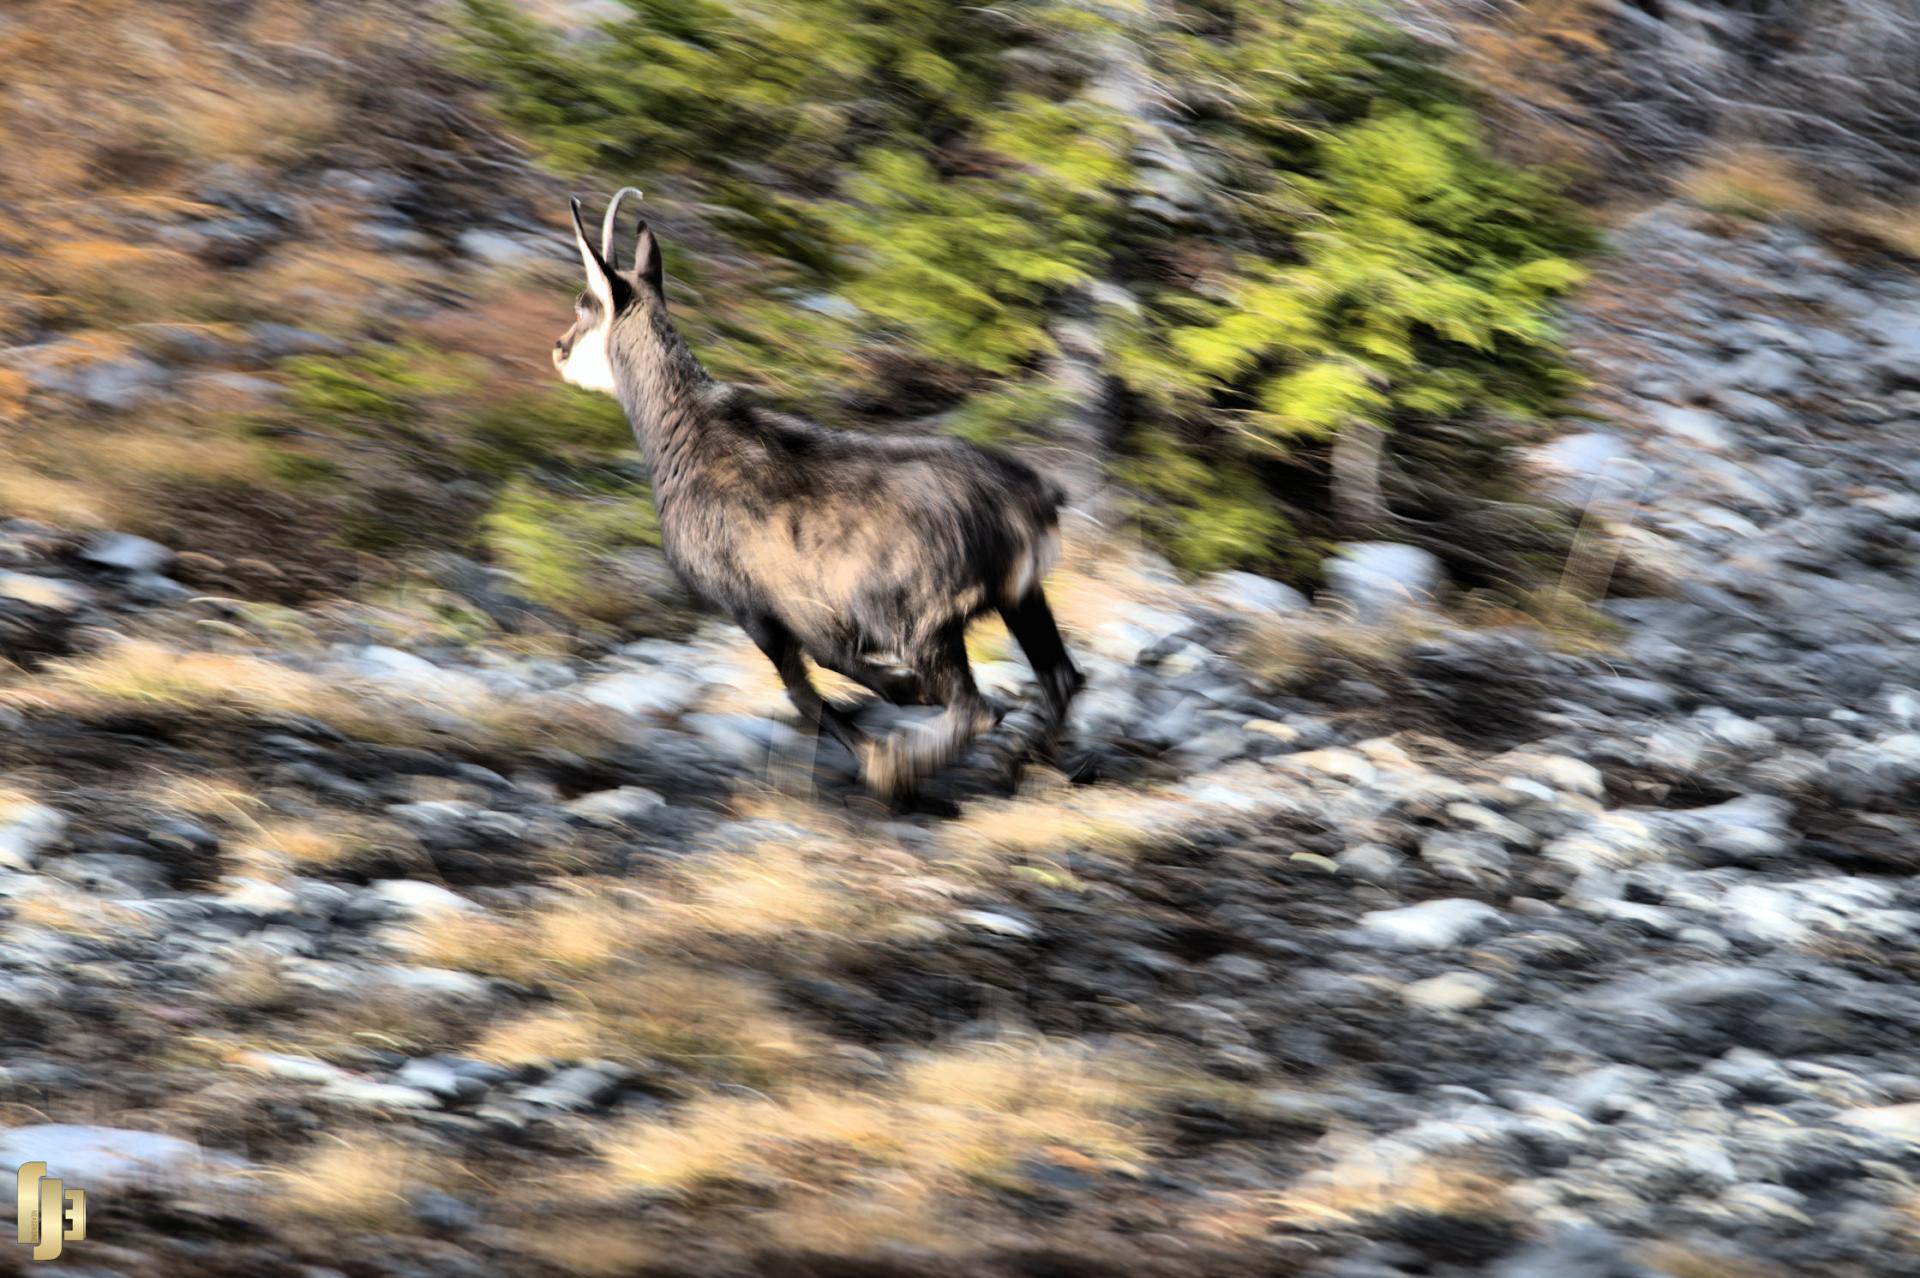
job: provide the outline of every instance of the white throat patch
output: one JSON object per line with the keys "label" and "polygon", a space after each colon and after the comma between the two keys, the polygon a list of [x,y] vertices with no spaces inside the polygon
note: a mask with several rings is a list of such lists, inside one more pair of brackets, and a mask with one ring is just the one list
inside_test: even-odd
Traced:
{"label": "white throat patch", "polygon": [[575,340],[559,370],[564,381],[578,387],[611,395],[616,392],[609,347],[612,319],[604,315],[600,322]]}

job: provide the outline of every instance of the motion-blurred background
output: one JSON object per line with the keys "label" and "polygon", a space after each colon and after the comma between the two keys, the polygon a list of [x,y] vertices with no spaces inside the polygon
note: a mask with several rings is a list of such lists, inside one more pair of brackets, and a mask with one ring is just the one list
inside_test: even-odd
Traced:
{"label": "motion-blurred background", "polygon": [[[1920,10],[1906,0],[1380,0],[12,0],[0,27],[0,1147],[90,1190],[91,1232],[61,1261],[89,1274],[1320,1275],[1343,1278],[1768,1278],[1913,1272],[1920,1233],[1916,941],[1920,463]],[[947,784],[960,818],[896,817],[860,799],[848,761],[796,731],[760,658],[682,594],[660,555],[646,475],[617,404],[559,385],[548,358],[579,285],[565,199],[641,186],[683,332],[714,373],[828,425],[952,433],[1021,450],[1075,493],[1056,606],[1092,683],[1074,719],[1075,779],[984,751]],[[1031,690],[1016,652],[988,626],[973,651],[988,690],[1015,704]]]}

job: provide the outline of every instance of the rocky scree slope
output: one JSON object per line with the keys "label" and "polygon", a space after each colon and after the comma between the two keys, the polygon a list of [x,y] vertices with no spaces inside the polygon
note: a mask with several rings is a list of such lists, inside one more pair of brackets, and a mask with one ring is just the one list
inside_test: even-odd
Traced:
{"label": "rocky scree slope", "polygon": [[[1604,604],[1619,633],[1604,649],[1568,654],[1531,629],[1457,630],[1437,615],[1338,628],[1244,578],[1199,593],[1116,553],[1061,586],[1091,681],[1074,732],[1116,784],[1070,787],[1038,775],[1008,800],[991,749],[956,784],[962,817],[895,819],[850,803],[843,761],[792,731],[734,635],[638,643],[597,661],[383,642],[370,615],[317,620],[298,651],[217,651],[207,667],[154,655],[227,618],[168,590],[164,548],[11,527],[0,622],[15,659],[90,652],[15,681],[2,760],[17,784],[0,831],[6,1138],[56,1162],[109,1147],[89,1262],[116,1273],[580,1273],[586,1261],[538,1246],[554,1215],[614,1250],[606,1272],[1215,1273],[1546,1278],[1913,1274],[1920,1151],[1920,898],[1911,792],[1919,776],[1920,280],[1891,263],[1845,261],[1805,235],[1662,206],[1633,221],[1577,319],[1576,343],[1598,382],[1595,422],[1537,450],[1541,482],[1583,505],[1668,592]],[[901,1099],[902,1078],[976,1055],[1112,1072],[1111,1114],[1076,1093],[1039,1116],[1002,1091],[972,1103]],[[947,1179],[871,1133],[871,1114],[950,1115],[987,1124],[1004,1163]],[[1238,661],[1250,626],[1307,654],[1280,691]],[[328,1190],[326,1150],[397,1169],[370,1203]],[[602,1194],[526,1200],[518,1174],[594,1176]],[[88,628],[139,623],[152,647],[97,646]],[[1024,668],[986,660],[986,682],[1017,701]],[[1115,582],[1153,603],[1085,604]]]}

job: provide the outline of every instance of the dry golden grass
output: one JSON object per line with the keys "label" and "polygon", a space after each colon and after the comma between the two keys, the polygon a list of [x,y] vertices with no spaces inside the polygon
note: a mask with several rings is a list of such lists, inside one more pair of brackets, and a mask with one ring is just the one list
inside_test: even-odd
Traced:
{"label": "dry golden grass", "polygon": [[248,274],[249,286],[259,304],[300,315],[306,325],[325,331],[348,331],[360,325],[365,315],[381,301],[420,288],[425,282],[421,269],[394,255],[323,242],[288,248]]}
{"label": "dry golden grass", "polygon": [[426,1152],[401,1140],[368,1131],[336,1136],[325,1136],[295,1164],[270,1171],[270,1204],[278,1215],[336,1227],[372,1229],[386,1234],[405,1227],[411,1217],[407,1205],[412,1195],[423,1189],[451,1187],[463,1178],[452,1161]]}
{"label": "dry golden grass", "polygon": [[1106,787],[1091,787],[1062,793],[971,804],[959,819],[942,826],[939,843],[948,861],[974,870],[990,869],[1012,859],[1044,864],[1072,851],[1124,856],[1160,838],[1172,836],[1178,823],[1178,804],[1153,794]]}
{"label": "dry golden grass", "polygon": [[1746,1254],[1729,1254],[1682,1242],[1657,1241],[1648,1243],[1635,1250],[1634,1257],[1639,1263],[1668,1278],[1789,1278],[1788,1271],[1762,1258]]}
{"label": "dry golden grass", "polygon": [[221,90],[204,84],[177,84],[169,86],[164,114],[158,119],[163,137],[189,155],[214,161],[283,163],[303,158],[337,131],[340,113],[337,104],[327,92],[305,86],[285,87],[256,81]]}
{"label": "dry golden grass", "polygon": [[[26,409],[30,386],[24,373],[8,369],[0,369],[0,423],[22,416]],[[4,324],[0,324],[0,331],[4,331]]]}
{"label": "dry golden grass", "polygon": [[763,988],[744,977],[664,963],[618,964],[569,981],[552,1007],[495,1026],[468,1050],[473,1056],[505,1064],[600,1059],[639,1063],[664,1061],[705,1077],[764,1086],[808,1072],[820,1045],[779,1011]]}
{"label": "dry golden grass", "polygon": [[643,894],[624,882],[586,878],[567,885],[556,896],[519,915],[505,918],[426,920],[409,932],[409,945],[422,962],[524,982],[559,981],[635,959],[698,955],[726,960],[744,943],[774,942],[790,953],[814,939],[831,940],[861,936],[884,923],[890,907],[874,895],[880,885],[830,875],[825,864],[792,847],[767,844],[748,849],[720,851],[692,858],[673,868],[653,890]]}
{"label": "dry golden grass", "polygon": [[226,1007],[244,1012],[284,1011],[298,1006],[304,992],[290,979],[284,957],[263,947],[250,947],[238,951],[228,962],[215,987],[219,1002]]}
{"label": "dry golden grass", "polygon": [[393,833],[342,814],[336,814],[326,823],[310,820],[283,819],[269,821],[260,825],[237,841],[235,856],[244,862],[268,862],[283,858],[297,873],[310,874],[347,865],[374,845],[379,835]]}
{"label": "dry golden grass", "polygon": [[1460,60],[1470,82],[1477,85],[1489,103],[1491,120],[1504,152],[1534,164],[1579,168],[1591,166],[1606,149],[1606,138],[1587,121],[1588,112],[1568,89],[1588,72],[1593,60],[1610,55],[1605,36],[1612,15],[1600,0],[1538,0],[1529,4],[1472,11],[1458,26]]}
{"label": "dry golden grass", "polygon": [[518,917],[477,919],[467,916],[420,920],[405,933],[405,942],[418,961],[550,989],[556,998],[551,1005],[492,1026],[470,1050],[475,1056],[508,1064],[599,1058],[633,1061],[665,1060],[700,1074],[758,1082],[781,1078],[802,1065],[814,1044],[778,1010],[760,984],[722,971],[690,967],[679,955],[697,919],[661,913],[637,893],[590,881]]}
{"label": "dry golden grass", "polygon": [[227,823],[250,822],[266,805],[266,801],[242,779],[216,776],[167,775],[158,778],[141,788],[140,796],[157,805],[190,816]]}
{"label": "dry golden grass", "polygon": [[467,917],[423,919],[405,933],[406,944],[419,962],[527,983],[562,980],[607,969],[634,950],[644,926],[631,892],[612,883],[589,881],[569,885],[563,894],[517,917]]}
{"label": "dry golden grass", "polygon": [[502,1235],[515,1252],[532,1258],[552,1270],[588,1278],[627,1278],[646,1271],[648,1264],[660,1261],[668,1249],[656,1229],[602,1216],[577,1224],[547,1211],[536,1224],[506,1231]]}
{"label": "dry golden grass", "polygon": [[680,899],[664,899],[656,904],[655,938],[677,941],[695,931],[732,940],[777,941],[791,945],[806,935],[849,937],[873,922],[882,907],[852,884],[831,881],[812,860],[793,848],[765,844],[745,851],[704,856],[683,864],[678,875]]}
{"label": "dry golden grass", "polygon": [[[844,1189],[852,1202],[877,1203],[882,1218],[919,1204],[932,1192],[963,1192],[970,1184],[999,1181],[1024,1159],[1039,1155],[1097,1168],[1127,1168],[1144,1155],[1139,1134],[1122,1116],[1139,1088],[1072,1045],[1035,1040],[987,1044],[936,1054],[906,1068],[893,1084],[865,1092],[799,1090],[782,1097],[711,1096],[686,1105],[670,1118],[637,1119],[604,1139],[599,1150],[610,1174],[601,1182],[606,1192],[683,1193],[711,1182],[734,1179],[767,1180],[809,1195]],[[847,1203],[826,1213],[843,1215]]]}
{"label": "dry golden grass", "polygon": [[8,903],[14,926],[44,929],[72,936],[99,939],[153,929],[151,921],[139,912],[67,887],[53,880],[39,880],[33,891],[13,898]]}
{"label": "dry golden grass", "polygon": [[25,284],[51,301],[56,310],[84,323],[130,323],[201,315],[218,306],[218,284],[215,272],[179,251],[103,238],[75,238],[46,245],[20,268]]}
{"label": "dry golden grass", "polygon": [[0,777],[0,822],[9,819],[22,808],[37,804],[38,800],[27,786],[19,782],[16,778]]}
{"label": "dry golden grass", "polygon": [[1237,656],[1259,679],[1279,689],[1294,686],[1312,675],[1315,669],[1331,658],[1349,662],[1367,669],[1384,671],[1402,668],[1414,644],[1435,628],[1412,615],[1387,625],[1365,624],[1333,612],[1318,610],[1279,617],[1249,626]]}
{"label": "dry golden grass", "polygon": [[1866,202],[1846,205],[1835,203],[1786,156],[1760,146],[1738,145],[1725,147],[1694,168],[1680,183],[1681,193],[1708,210],[1757,219],[1788,218],[1818,230],[1873,243],[1909,256],[1920,257],[1920,208]]}
{"label": "dry golden grass", "polygon": [[241,716],[303,716],[322,721],[348,735],[379,742],[414,744],[435,740],[448,713],[457,717],[447,728],[463,743],[488,748],[520,750],[550,745],[588,750],[607,739],[608,719],[595,706],[544,697],[490,698],[454,708],[423,698],[409,699],[388,686],[364,689],[242,652],[180,650],[146,640],[122,639],[88,656],[50,664],[38,674],[0,691],[0,703],[23,710],[95,717],[134,710]]}
{"label": "dry golden grass", "polygon": [[75,713],[137,708],[275,715],[310,715],[330,721],[351,722],[365,716],[365,710],[328,681],[283,665],[243,653],[176,650],[154,642],[124,639],[95,654],[49,665],[40,681],[11,689],[8,699],[29,709],[44,705]]}
{"label": "dry golden grass", "polygon": [[227,485],[251,488],[272,484],[269,454],[259,443],[222,424],[149,417],[136,424],[101,425],[43,413],[32,432],[8,436],[10,466],[0,477],[0,512],[77,527],[144,527],[167,513],[165,492],[172,484]]}
{"label": "dry golden grass", "polygon": [[114,523],[112,498],[96,485],[77,480],[65,480],[24,468],[0,468],[0,511],[10,516],[35,520],[70,528],[110,528]]}
{"label": "dry golden grass", "polygon": [[1513,1212],[1507,1197],[1508,1183],[1477,1162],[1471,1160],[1374,1155],[1363,1146],[1351,1151],[1331,1168],[1305,1176],[1272,1199],[1274,1219],[1290,1226],[1310,1228],[1344,1227],[1373,1218],[1401,1214],[1498,1218]]}

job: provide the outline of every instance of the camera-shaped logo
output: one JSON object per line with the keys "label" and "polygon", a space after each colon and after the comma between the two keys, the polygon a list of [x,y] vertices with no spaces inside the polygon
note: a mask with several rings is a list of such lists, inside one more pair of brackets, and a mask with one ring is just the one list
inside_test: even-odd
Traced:
{"label": "camera-shaped logo", "polygon": [[61,1179],[47,1177],[47,1162],[33,1161],[20,1165],[17,1172],[17,1200],[18,1242],[33,1247],[32,1258],[42,1262],[60,1257],[65,1242],[85,1240],[87,1221],[86,1194],[82,1189],[67,1189]]}

